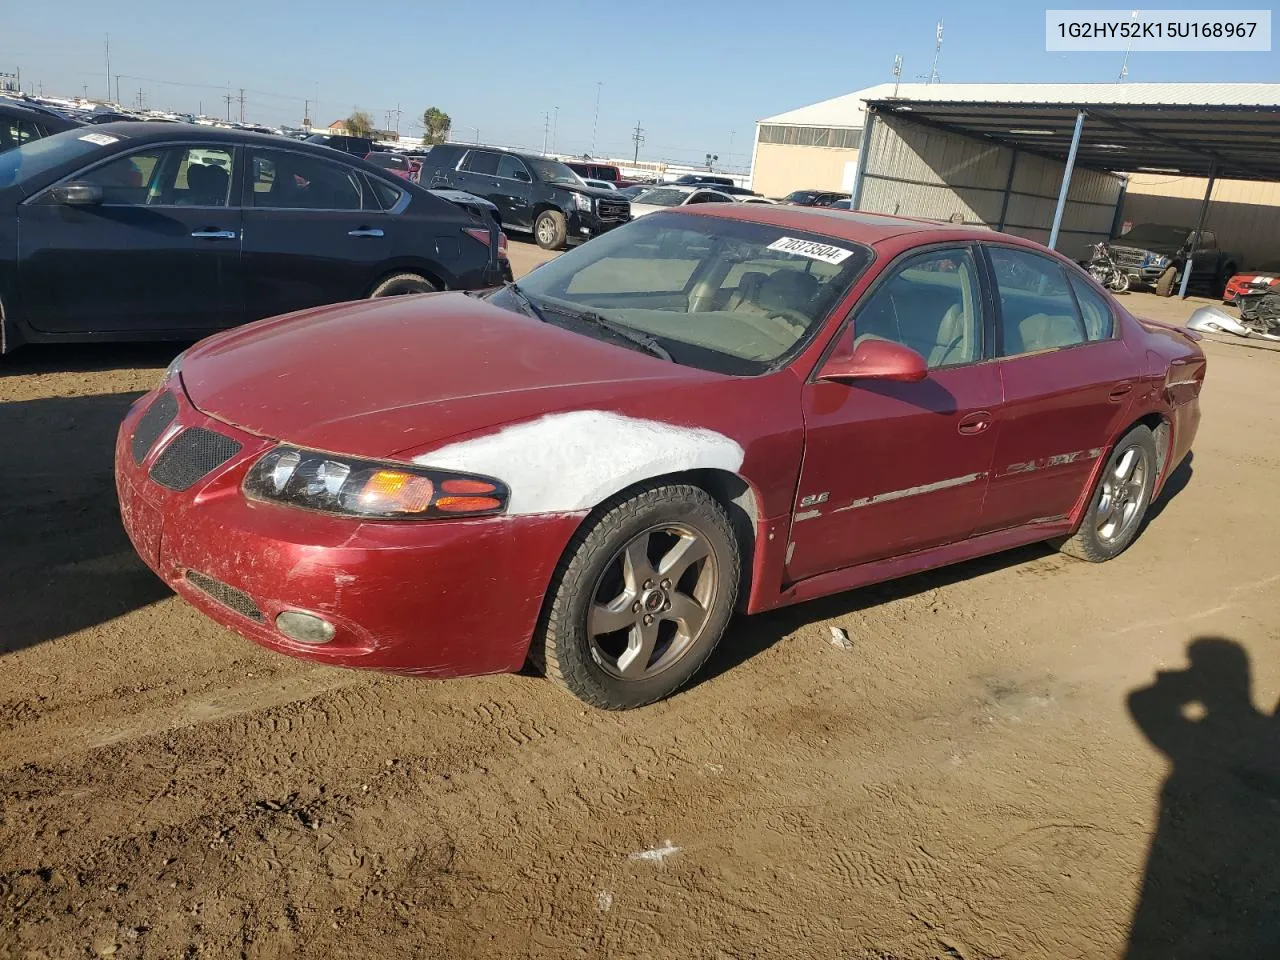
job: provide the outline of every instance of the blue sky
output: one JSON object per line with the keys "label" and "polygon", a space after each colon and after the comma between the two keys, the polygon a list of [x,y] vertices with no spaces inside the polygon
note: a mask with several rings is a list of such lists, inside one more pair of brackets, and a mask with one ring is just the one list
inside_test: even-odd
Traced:
{"label": "blue sky", "polygon": [[[55,6],[12,0],[0,14],[0,71],[20,66],[25,86],[41,83],[45,92],[105,94],[104,34],[111,34],[112,72],[121,74],[121,99],[132,101],[141,87],[150,106],[223,114],[225,89],[246,87],[246,118],[266,123],[301,122],[304,97],[320,98],[312,120],[326,124],[360,106],[383,122],[386,110],[401,106],[401,131],[412,134],[425,106],[438,105],[453,117],[455,136],[522,146],[541,148],[545,114],[558,112],[554,145],[563,152],[582,152],[591,148],[597,81],[601,81],[597,154],[631,155],[630,130],[639,122],[646,134],[641,157],[689,160],[711,152],[746,167],[756,119],[891,79],[894,54],[903,55],[905,82],[927,73],[933,56],[935,22],[946,21],[939,77],[950,82],[1113,81],[1120,70],[1121,53],[1065,54],[1044,51],[1044,4],[949,0],[886,2],[669,2],[572,4],[495,1],[481,3],[386,0],[364,4],[328,0],[283,4],[227,0],[206,4],[133,0],[124,6],[98,0],[61,0]],[[1135,53],[1129,57],[1131,81],[1280,81],[1280,58],[1274,53]],[[1163,8],[1196,8],[1166,1]]]}

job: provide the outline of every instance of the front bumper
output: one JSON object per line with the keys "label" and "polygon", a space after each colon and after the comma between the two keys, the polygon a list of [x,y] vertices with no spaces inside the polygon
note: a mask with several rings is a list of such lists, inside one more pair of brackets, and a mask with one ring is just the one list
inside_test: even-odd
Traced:
{"label": "front bumper", "polygon": [[[140,556],[173,590],[206,615],[256,643],[285,654],[329,664],[444,677],[515,671],[522,667],[552,573],[579,520],[577,516],[494,517],[452,521],[367,522],[246,500],[239,488],[248,468],[275,443],[208,417],[192,407],[177,384],[168,386],[178,399],[178,415],[138,464],[133,461],[132,442],[140,420],[164,388],[136,401],[120,427],[115,452],[115,474],[123,524]],[[209,429],[242,445],[238,453],[180,493],[153,481],[151,469],[179,433],[193,427]],[[334,638],[320,646],[293,641],[275,629],[276,616],[287,610],[311,613],[334,625]]]}
{"label": "front bumper", "polygon": [[603,219],[594,212],[576,210],[568,217],[568,235],[571,239],[575,238],[585,240],[609,231],[630,221],[630,217],[615,219]]}

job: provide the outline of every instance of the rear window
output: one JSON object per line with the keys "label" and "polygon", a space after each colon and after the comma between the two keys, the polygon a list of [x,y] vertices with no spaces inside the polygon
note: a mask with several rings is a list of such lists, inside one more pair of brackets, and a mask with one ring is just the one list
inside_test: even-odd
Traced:
{"label": "rear window", "polygon": [[68,162],[81,158],[87,163],[123,138],[107,132],[85,132],[81,127],[46,137],[28,141],[13,149],[0,153],[0,187],[25,184],[29,180]]}

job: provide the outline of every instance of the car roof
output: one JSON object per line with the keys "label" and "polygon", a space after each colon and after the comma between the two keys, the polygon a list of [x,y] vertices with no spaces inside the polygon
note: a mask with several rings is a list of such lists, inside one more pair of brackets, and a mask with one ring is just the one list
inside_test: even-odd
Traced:
{"label": "car roof", "polygon": [[94,125],[92,132],[102,134],[117,134],[135,144],[179,139],[190,142],[229,143],[254,144],[310,153],[322,157],[332,158],[335,151],[323,145],[269,133],[260,133],[243,129],[216,127],[210,125],[179,122],[116,121]]}
{"label": "car roof", "polygon": [[731,204],[692,205],[680,208],[680,215],[716,217],[765,224],[782,228],[800,230],[872,246],[892,238],[915,234],[928,235],[930,239],[970,242],[981,239],[1006,241],[1038,250],[1038,245],[1018,237],[988,229],[861,212],[769,204],[749,204],[736,202]]}

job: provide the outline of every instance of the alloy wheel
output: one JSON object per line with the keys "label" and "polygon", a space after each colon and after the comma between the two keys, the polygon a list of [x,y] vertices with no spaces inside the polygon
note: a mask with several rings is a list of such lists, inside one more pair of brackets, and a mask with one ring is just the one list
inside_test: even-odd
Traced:
{"label": "alloy wheel", "polygon": [[631,681],[646,680],[672,667],[696,644],[714,605],[719,587],[719,571],[714,551],[705,537],[684,524],[663,524],[637,534],[612,556],[598,580],[587,613],[587,632],[590,638],[592,658],[600,668],[615,678]]}
{"label": "alloy wheel", "polygon": [[1116,452],[1103,477],[1098,504],[1095,512],[1097,537],[1105,543],[1115,543],[1127,535],[1140,518],[1144,499],[1151,472],[1151,465],[1148,452],[1139,445],[1131,445]]}

